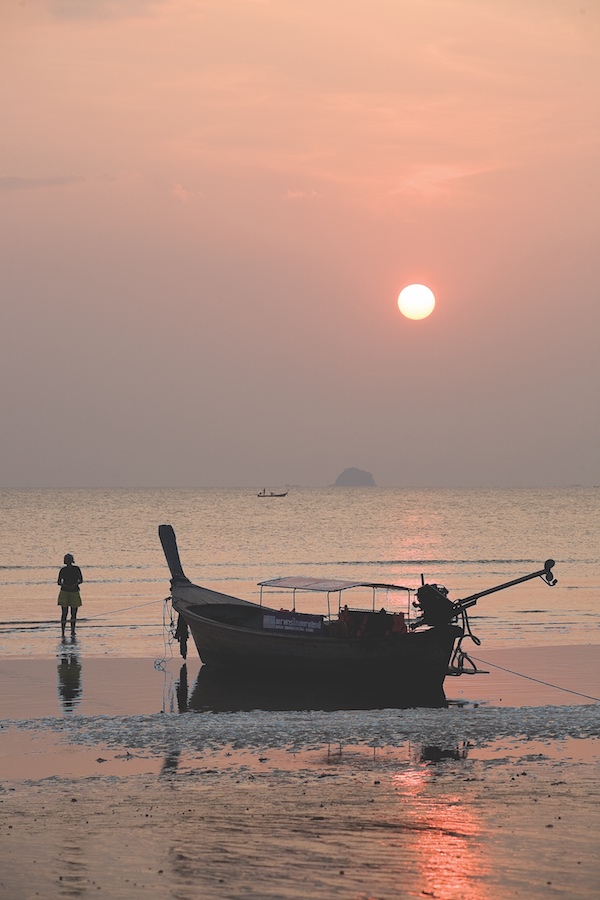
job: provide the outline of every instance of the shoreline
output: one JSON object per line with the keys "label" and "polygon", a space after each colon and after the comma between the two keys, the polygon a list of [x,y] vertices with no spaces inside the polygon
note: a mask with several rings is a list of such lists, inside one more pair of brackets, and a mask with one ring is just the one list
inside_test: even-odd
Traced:
{"label": "shoreline", "polygon": [[[0,662],[0,749],[5,779],[25,779],[72,775],[76,777],[157,773],[175,745],[181,767],[194,767],[194,749],[210,754],[226,748],[256,753],[285,749],[298,754],[333,744],[405,752],[407,744],[429,746],[442,757],[480,753],[504,740],[521,743],[525,740],[547,756],[549,743],[570,740],[581,759],[589,759],[600,731],[600,703],[590,698],[600,694],[600,670],[597,664],[600,646],[562,648],[559,659],[549,648],[488,651],[485,661],[487,674],[446,678],[447,707],[397,709],[344,705],[332,708],[320,705],[318,686],[310,706],[297,706],[283,693],[264,695],[244,694],[245,706],[228,705],[208,706],[202,690],[200,659],[159,661],[141,658],[83,657],[70,642],[56,658],[10,659]],[[549,685],[545,678],[558,676],[564,683],[561,690]],[[64,764],[64,747],[70,760]]]}

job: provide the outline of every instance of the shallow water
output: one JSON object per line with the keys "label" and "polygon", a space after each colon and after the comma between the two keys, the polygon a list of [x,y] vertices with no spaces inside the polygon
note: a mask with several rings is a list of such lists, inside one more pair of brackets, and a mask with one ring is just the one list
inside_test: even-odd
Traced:
{"label": "shallow water", "polygon": [[273,897],[354,900],[358,898],[436,897],[445,900],[495,900],[505,896],[587,898],[598,894],[597,853],[598,803],[596,767],[571,749],[590,741],[561,739],[559,757],[556,744],[508,740],[484,751],[463,746],[441,755],[407,741],[397,748],[331,745],[315,750],[249,750],[230,747],[212,751],[205,746],[179,748],[176,735],[162,758],[150,748],[66,744],[64,738],[40,729],[32,733],[29,760],[36,779],[5,784],[0,807],[0,827],[10,849],[1,877],[7,897],[104,894],[117,898]]}
{"label": "shallow water", "polygon": [[218,750],[228,746],[238,749],[284,749],[291,752],[321,748],[326,745],[380,747],[400,747],[410,742],[448,748],[469,744],[479,746],[496,740],[517,738],[539,742],[600,736],[600,704],[585,706],[510,708],[377,710],[345,711],[262,711],[219,713],[208,716],[185,716],[161,713],[151,716],[85,716],[40,718],[16,721],[6,720],[3,726],[62,733],[74,744],[145,749],[163,756],[174,748],[187,751]]}
{"label": "shallow water", "polygon": [[[160,656],[163,639],[163,600],[169,593],[169,576],[157,535],[157,526],[166,521],[175,527],[185,572],[192,580],[249,599],[258,599],[258,581],[293,574],[390,581],[417,588],[423,573],[427,581],[445,584],[454,600],[539,569],[547,557],[555,558],[558,584],[551,589],[540,578],[480,600],[472,615],[474,631],[490,646],[597,643],[600,608],[600,488],[482,490],[322,489],[291,488],[286,499],[259,499],[253,489],[159,490],[0,490],[3,542],[0,572],[0,650],[4,656],[54,655],[57,635],[56,578],[65,551],[72,551],[85,576],[78,630],[80,649],[85,655]],[[298,604],[307,611],[317,610],[318,598],[303,594]],[[392,600],[403,609],[405,599]]]}

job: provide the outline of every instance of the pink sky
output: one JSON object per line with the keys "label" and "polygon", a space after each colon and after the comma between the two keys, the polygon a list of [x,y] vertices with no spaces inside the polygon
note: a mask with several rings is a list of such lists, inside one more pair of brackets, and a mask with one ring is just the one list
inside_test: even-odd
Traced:
{"label": "pink sky", "polygon": [[[581,0],[376,0],[372,3],[299,0],[6,0],[0,9],[0,82],[3,134],[0,145],[1,289],[0,484],[8,486],[326,485],[349,465],[370,470],[379,485],[600,485],[599,225],[600,6]],[[415,280],[430,285],[438,300],[433,315],[418,323],[402,318],[395,303],[399,290]]]}

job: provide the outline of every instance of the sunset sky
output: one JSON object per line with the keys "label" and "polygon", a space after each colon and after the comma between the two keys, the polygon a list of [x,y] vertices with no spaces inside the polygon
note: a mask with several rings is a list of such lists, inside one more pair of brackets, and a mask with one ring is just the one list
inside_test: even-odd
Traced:
{"label": "sunset sky", "polygon": [[[586,0],[89,0],[2,0],[0,7],[0,223],[0,418],[0,486],[229,486],[328,485],[349,465],[368,469],[379,486],[600,485],[600,4]],[[436,310],[422,321],[407,320],[397,309],[398,292],[413,281],[426,284],[436,293]]]}

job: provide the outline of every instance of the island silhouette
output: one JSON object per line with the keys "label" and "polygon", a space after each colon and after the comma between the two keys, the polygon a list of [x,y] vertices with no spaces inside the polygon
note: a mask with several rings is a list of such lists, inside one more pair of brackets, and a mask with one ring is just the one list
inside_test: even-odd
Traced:
{"label": "island silhouette", "polygon": [[370,472],[357,468],[351,467],[345,469],[338,477],[335,482],[335,486],[376,486],[373,476]]}

